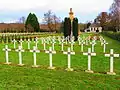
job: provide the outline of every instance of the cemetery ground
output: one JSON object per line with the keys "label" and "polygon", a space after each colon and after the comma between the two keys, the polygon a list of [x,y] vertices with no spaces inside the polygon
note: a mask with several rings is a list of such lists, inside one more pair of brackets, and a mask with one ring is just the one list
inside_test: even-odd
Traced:
{"label": "cemetery ground", "polygon": [[[110,65],[109,67],[110,61],[109,57],[105,57],[104,53],[103,52],[103,46],[101,46],[99,40],[95,46],[95,50],[96,56],[92,56],[91,63],[91,69],[95,72],[93,73],[88,73],[84,71],[88,69],[87,68],[88,56],[84,56],[82,52],[80,52],[81,49],[77,41],[74,47],[74,49],[75,55],[71,55],[71,67],[75,70],[73,71],[66,71],[67,65],[67,55],[63,54],[61,50],[61,45],[55,44],[56,55],[55,53],[53,56],[53,65],[57,68],[53,70],[48,70],[49,64],[49,54],[45,53],[43,50],[43,46],[40,41],[38,44],[38,48],[40,51],[40,53],[37,53],[37,65],[41,65],[40,66],[39,68],[32,68],[33,62],[33,53],[29,51],[22,52],[23,64],[24,62],[25,66],[21,67],[17,65],[19,63],[18,52],[17,52],[13,50],[9,52],[9,61],[13,64],[9,65],[5,65],[5,51],[2,51],[3,48],[5,48],[5,44],[3,42],[0,46],[0,90],[6,90],[4,89],[13,90],[20,89],[27,90],[31,89],[32,90],[88,90],[95,89],[99,90],[100,89],[111,90],[120,89],[120,57],[118,58],[114,58],[114,72],[116,72],[116,75],[107,75],[106,72],[108,72],[110,67]],[[110,49],[114,49],[114,53],[120,54],[120,42],[117,41],[112,39],[105,36],[103,36],[108,43],[109,43],[106,47],[106,53],[110,53]],[[91,45],[86,46],[85,44],[84,48],[84,52],[87,52],[89,46],[90,49]],[[9,43],[7,48],[13,49],[13,43]],[[27,49],[27,44],[25,41],[23,44],[23,49]],[[64,51],[67,51],[68,46],[64,43]],[[31,44],[31,50],[35,44],[33,41]],[[49,44],[51,45],[46,45],[47,49],[53,45]],[[90,35],[88,34],[82,34],[85,35]]]}

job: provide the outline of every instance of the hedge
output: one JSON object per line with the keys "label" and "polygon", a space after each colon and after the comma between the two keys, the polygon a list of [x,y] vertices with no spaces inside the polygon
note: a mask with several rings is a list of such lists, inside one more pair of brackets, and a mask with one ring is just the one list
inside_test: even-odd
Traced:
{"label": "hedge", "polygon": [[102,34],[111,38],[116,40],[120,41],[120,32],[111,32],[105,31],[107,32],[102,32]]}

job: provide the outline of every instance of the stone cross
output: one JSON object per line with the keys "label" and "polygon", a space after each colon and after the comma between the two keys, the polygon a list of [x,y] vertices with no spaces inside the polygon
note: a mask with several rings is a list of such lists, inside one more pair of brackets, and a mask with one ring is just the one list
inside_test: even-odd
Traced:
{"label": "stone cross", "polygon": [[61,38],[62,37],[58,36],[58,41],[60,45],[61,43]]}
{"label": "stone cross", "polygon": [[52,54],[56,54],[56,51],[52,51],[52,48],[50,46],[49,51],[46,51],[44,52],[49,54],[49,55],[50,67],[49,65],[48,69],[55,69],[55,67],[53,67],[52,62]]}
{"label": "stone cross", "polygon": [[105,42],[107,41],[104,40],[102,44],[103,46],[103,50],[104,54],[106,50],[106,44],[109,44]]}
{"label": "stone cross", "polygon": [[22,46],[23,40],[21,38],[20,41],[19,40],[20,43],[21,48]]}
{"label": "stone cross", "polygon": [[105,57],[110,57],[110,72],[107,72],[107,74],[113,75],[117,75],[116,74],[113,70],[113,63],[114,57],[119,57],[119,54],[115,54],[113,53],[113,49],[110,49],[110,54],[105,54]]}
{"label": "stone cross", "polygon": [[71,42],[69,42],[71,45],[71,51],[73,51],[73,46],[75,42],[73,41],[75,40],[71,40]]}
{"label": "stone cross", "polygon": [[16,47],[16,42],[17,42],[14,38],[12,42],[14,43],[14,50]]}
{"label": "stone cross", "polygon": [[70,39],[70,36],[67,36],[67,40],[69,43]]}
{"label": "stone cross", "polygon": [[24,49],[23,51],[22,46],[18,46],[18,49],[14,51],[18,52],[19,56],[19,64],[17,65],[22,66],[25,64],[22,64],[22,52],[24,52]]}
{"label": "stone cross", "polygon": [[82,39],[80,38],[82,37],[78,37],[78,42],[80,46],[80,44]]}
{"label": "stone cross", "polygon": [[52,49],[54,52],[54,48],[56,41],[55,43],[55,39],[52,39]]}
{"label": "stone cross", "polygon": [[94,39],[92,42],[89,43],[92,45],[92,52],[94,52],[94,47],[96,43]]}
{"label": "stone cross", "polygon": [[86,70],[86,72],[93,73],[93,71],[91,69],[91,56],[96,56],[96,53],[92,53],[91,50],[91,48],[88,48],[88,53],[83,53],[83,55],[87,55],[88,57],[88,70]]}
{"label": "stone cross", "polygon": [[49,44],[50,38],[48,37],[45,39],[47,44]]}
{"label": "stone cross", "polygon": [[68,56],[68,68],[65,70],[69,71],[73,71],[73,69],[71,67],[71,55],[75,55],[75,52],[71,52],[70,49],[69,47],[67,52],[63,52],[63,54],[67,54]]}
{"label": "stone cross", "polygon": [[36,53],[39,53],[41,51],[37,50],[37,47],[35,46],[33,46],[33,50],[30,50],[30,52],[33,52],[34,64],[32,67],[38,67],[40,66],[36,64]]}
{"label": "stone cross", "polygon": [[68,37],[65,38],[65,43],[67,44]]}
{"label": "stone cross", "polygon": [[8,49],[8,45],[5,45],[5,48],[2,50],[5,51],[6,57],[6,63],[4,64],[8,64],[8,65],[12,63],[10,61],[9,63],[8,52],[12,50],[10,49]]}
{"label": "stone cross", "polygon": [[43,44],[44,40],[43,36],[41,39],[41,44]]}
{"label": "stone cross", "polygon": [[27,42],[28,46],[28,49],[30,49],[30,42],[31,42],[29,38]]}
{"label": "stone cross", "polygon": [[46,42],[45,38],[43,42],[44,50],[46,50]]}
{"label": "stone cross", "polygon": [[83,39],[80,43],[81,45],[81,52],[83,52],[83,47],[85,43]]}
{"label": "stone cross", "polygon": [[61,51],[64,51],[64,42],[65,44],[64,39],[62,39],[60,43],[61,43]]}
{"label": "stone cross", "polygon": [[37,49],[38,45],[38,38],[36,37],[34,42]]}

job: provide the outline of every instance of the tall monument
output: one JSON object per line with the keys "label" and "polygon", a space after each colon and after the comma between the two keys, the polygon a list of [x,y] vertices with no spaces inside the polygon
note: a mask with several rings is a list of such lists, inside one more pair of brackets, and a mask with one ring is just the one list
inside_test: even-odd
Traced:
{"label": "tall monument", "polygon": [[72,8],[70,8],[69,17],[71,21],[71,33],[70,37],[72,38],[73,36],[73,32],[72,29],[73,31],[73,26],[72,25],[74,17],[74,12],[73,14]]}
{"label": "tall monument", "polygon": [[70,8],[69,17],[72,22],[74,18],[74,12],[73,14],[72,8]]}
{"label": "tall monument", "polygon": [[78,19],[74,17],[74,12],[73,14],[72,8],[70,8],[69,17],[65,17],[64,22],[64,36],[67,37],[68,37],[69,35],[70,39],[74,36],[74,40],[77,41],[78,37]]}

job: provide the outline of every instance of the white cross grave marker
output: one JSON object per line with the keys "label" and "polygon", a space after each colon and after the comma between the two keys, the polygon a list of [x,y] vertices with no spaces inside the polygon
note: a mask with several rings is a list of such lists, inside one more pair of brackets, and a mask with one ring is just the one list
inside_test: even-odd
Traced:
{"label": "white cross grave marker", "polygon": [[30,49],[30,42],[31,42],[29,38],[27,42],[28,46],[28,49]]}
{"label": "white cross grave marker", "polygon": [[91,70],[91,56],[96,56],[96,53],[91,53],[91,48],[88,48],[88,53],[83,53],[83,55],[87,55],[88,57],[88,70],[85,70],[85,72],[92,73],[94,72]]}
{"label": "white cross grave marker", "polygon": [[62,40],[60,36],[58,36],[58,40],[59,44],[61,44],[61,40]]}
{"label": "white cross grave marker", "polygon": [[41,39],[41,44],[43,44],[44,40],[43,36]]}
{"label": "white cross grave marker", "polygon": [[64,42],[65,44],[64,39],[62,39],[60,43],[61,43],[61,51],[64,51]]}
{"label": "white cross grave marker", "polygon": [[113,63],[114,57],[119,57],[119,54],[115,54],[113,53],[113,49],[110,49],[110,54],[105,54],[105,57],[110,57],[110,72],[107,72],[107,74],[113,75],[117,75],[116,74],[113,70]]}
{"label": "white cross grave marker", "polygon": [[89,43],[92,45],[92,52],[94,52],[94,47],[96,43],[94,39],[92,42]]}
{"label": "white cross grave marker", "polygon": [[71,45],[71,51],[73,51],[73,46],[75,42],[73,41],[75,40],[71,40],[71,42],[69,42]]}
{"label": "white cross grave marker", "polygon": [[19,40],[20,43],[21,48],[22,46],[23,40],[21,38],[20,41]]}
{"label": "white cross grave marker", "polygon": [[80,43],[81,45],[81,52],[83,52],[83,47],[85,43],[83,39]]}
{"label": "white cross grave marker", "polygon": [[30,50],[30,52],[33,52],[34,64],[32,67],[38,67],[40,66],[36,64],[36,53],[39,53],[41,51],[37,50],[37,47],[35,46],[33,46],[33,50]]}
{"label": "white cross grave marker", "polygon": [[106,44],[109,44],[104,40],[102,44],[103,46],[103,51],[105,54],[106,48]]}
{"label": "white cross grave marker", "polygon": [[14,50],[16,47],[16,42],[17,42],[14,38],[12,42],[14,43]]}
{"label": "white cross grave marker", "polygon": [[56,41],[55,43],[55,39],[52,39],[52,49],[54,52],[54,48]]}
{"label": "white cross grave marker", "polygon": [[46,50],[46,42],[45,38],[43,42],[44,50]]}
{"label": "white cross grave marker", "polygon": [[49,58],[50,64],[49,62],[50,66],[49,65],[48,69],[55,69],[55,67],[53,67],[52,62],[52,54],[56,54],[56,51],[52,51],[52,48],[50,46],[49,51],[46,51],[44,52],[49,54]]}
{"label": "white cross grave marker", "polygon": [[36,37],[34,42],[37,49],[38,45],[38,38]]}
{"label": "white cross grave marker", "polygon": [[69,71],[73,71],[73,69],[71,67],[71,55],[75,55],[75,52],[71,52],[70,49],[69,47],[67,52],[63,52],[63,54],[67,54],[68,56],[68,68],[65,70]]}
{"label": "white cross grave marker", "polygon": [[8,65],[12,63],[10,61],[9,63],[8,52],[12,50],[10,49],[8,49],[8,45],[5,45],[5,48],[2,50],[5,51],[6,57],[6,63],[4,64],[8,64]]}
{"label": "white cross grave marker", "polygon": [[45,39],[47,44],[49,44],[50,38],[48,37]]}
{"label": "white cross grave marker", "polygon": [[25,64],[22,64],[22,52],[24,52],[24,51],[21,46],[18,46],[18,49],[14,51],[18,52],[19,56],[19,64],[17,65],[22,66]]}
{"label": "white cross grave marker", "polygon": [[82,38],[78,36],[78,42],[80,46],[80,44],[82,39],[80,39]]}
{"label": "white cross grave marker", "polygon": [[65,38],[65,43],[67,44],[68,37]]}

